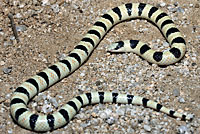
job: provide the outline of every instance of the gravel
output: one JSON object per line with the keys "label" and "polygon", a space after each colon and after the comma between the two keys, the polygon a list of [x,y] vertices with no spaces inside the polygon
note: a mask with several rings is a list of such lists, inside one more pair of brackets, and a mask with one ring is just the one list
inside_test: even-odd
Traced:
{"label": "gravel", "polygon": [[[33,98],[28,105],[30,108],[41,113],[51,113],[57,110],[70,99],[82,93],[93,91],[111,91],[139,95],[156,101],[170,108],[183,113],[188,113],[190,117],[195,117],[192,122],[184,122],[148,108],[134,105],[101,104],[83,107],[73,119],[64,127],[54,131],[51,133],[156,133],[170,133],[185,134],[200,133],[200,111],[199,101],[200,87],[199,83],[200,69],[199,43],[200,37],[199,2],[194,0],[188,1],[181,0],[177,2],[171,0],[161,1],[157,0],[149,3],[158,6],[170,15],[175,23],[186,39],[187,45],[187,51],[185,56],[179,63],[165,67],[160,67],[154,64],[150,64],[136,55],[131,53],[111,54],[106,52],[107,46],[113,42],[125,39],[138,39],[148,43],[154,48],[160,50],[169,49],[169,45],[163,37],[157,28],[147,21],[138,19],[121,23],[116,26],[107,34],[94,51],[87,62],[71,75]],[[98,1],[85,0],[81,1],[75,0],[63,0],[59,1],[53,0],[29,0],[25,1],[13,0],[9,1],[0,2],[0,44],[0,66],[1,70],[0,81],[0,128],[2,133],[13,133],[18,134],[25,133],[29,134],[33,133],[20,127],[14,123],[10,115],[10,110],[9,105],[11,96],[14,90],[19,84],[35,74],[59,60],[63,60],[66,56],[80,40],[97,18],[113,7],[130,1],[111,0],[109,1]],[[16,43],[8,17],[9,12],[13,14],[19,37],[21,43]]]}

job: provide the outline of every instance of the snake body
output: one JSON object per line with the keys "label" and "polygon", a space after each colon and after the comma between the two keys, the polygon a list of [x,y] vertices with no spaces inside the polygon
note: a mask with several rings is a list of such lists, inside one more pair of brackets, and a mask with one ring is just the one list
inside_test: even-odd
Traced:
{"label": "snake body", "polygon": [[65,59],[58,62],[54,64],[32,77],[27,80],[19,86],[17,88],[14,92],[11,100],[10,107],[12,118],[21,126],[27,129],[34,131],[47,131],[56,129],[63,126],[67,124],[79,110],[82,106],[90,104],[103,103],[109,102],[114,103],[122,103],[143,105],[143,106],[152,108],[156,110],[167,114],[173,117],[177,117],[186,120],[192,119],[187,115],[185,115],[169,109],[155,102],[145,98],[137,96],[117,93],[107,92],[91,92],[80,95],[72,99],[63,106],[57,111],[52,114],[44,115],[45,114],[40,114],[30,110],[27,106],[28,102],[32,98],[40,92],[62,79],[75,70],[84,63],[89,56],[93,50],[111,27],[116,24],[120,22],[128,19],[137,18],[144,18],[151,21],[156,24],[171,45],[170,49],[162,52],[151,49],[148,45],[137,40],[120,41],[114,44],[110,47],[109,51],[113,52],[122,51],[134,52],[136,53],[151,63],[155,63],[161,65],[167,65],[172,64],[180,60],[184,56],[186,49],[186,44],[184,39],[179,31],[173,22],[168,15],[156,7],[148,4],[140,3],[129,3],[116,7],[112,9],[105,14],[97,21],[94,24],[83,38],[78,44],[68,55]]}

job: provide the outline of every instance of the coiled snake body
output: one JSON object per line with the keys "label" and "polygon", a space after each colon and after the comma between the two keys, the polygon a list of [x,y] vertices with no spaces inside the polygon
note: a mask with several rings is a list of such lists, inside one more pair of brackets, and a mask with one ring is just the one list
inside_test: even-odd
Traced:
{"label": "coiled snake body", "polygon": [[102,38],[111,27],[116,24],[120,22],[128,19],[137,18],[144,18],[151,21],[156,24],[171,45],[170,49],[162,52],[156,51],[150,48],[148,45],[137,40],[133,40],[121,41],[114,44],[110,47],[109,51],[114,52],[133,52],[139,55],[145,59],[149,62],[161,65],[167,65],[172,64],[180,60],[184,56],[186,49],[186,44],[181,34],[173,22],[167,14],[160,10],[156,7],[146,4],[142,3],[128,3],[114,8],[105,14],[92,26],[88,32],[73,50],[69,54],[65,59],[60,61],[49,67],[44,70],[31,78],[27,80],[18,87],[17,88],[14,93],[10,103],[11,111],[12,118],[20,125],[25,128],[35,131],[46,131],[53,130],[57,128],[61,127],[67,124],[79,110],[82,106],[90,104],[111,102],[114,103],[122,103],[143,105],[157,110],[167,114],[174,117],[178,117],[184,120],[188,120],[192,119],[188,116],[169,109],[155,102],[145,98],[137,96],[108,92],[92,92],[83,94],[76,97],[72,99],[60,109],[52,114],[45,115],[36,113],[28,109],[27,105],[30,99],[40,92],[47,88],[59,80],[62,79],[75,70],[85,61]]}

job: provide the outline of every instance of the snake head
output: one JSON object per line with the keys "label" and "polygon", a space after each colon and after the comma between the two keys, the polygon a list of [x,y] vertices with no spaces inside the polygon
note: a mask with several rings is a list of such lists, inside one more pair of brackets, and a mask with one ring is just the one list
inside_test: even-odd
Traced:
{"label": "snake head", "polygon": [[123,41],[119,41],[117,42],[116,42],[110,45],[107,50],[109,52],[125,52],[124,47],[124,42]]}

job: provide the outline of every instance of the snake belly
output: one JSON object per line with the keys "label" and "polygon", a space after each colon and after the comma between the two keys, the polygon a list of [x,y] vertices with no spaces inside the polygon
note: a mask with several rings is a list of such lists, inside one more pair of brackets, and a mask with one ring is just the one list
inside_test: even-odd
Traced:
{"label": "snake belly", "polygon": [[107,92],[91,92],[80,95],[72,99],[63,106],[57,111],[51,114],[44,115],[30,110],[27,106],[30,99],[47,88],[68,75],[82,65],[86,60],[100,41],[111,27],[116,24],[120,22],[128,19],[139,18],[144,18],[155,23],[162,32],[165,37],[171,46],[170,49],[162,52],[151,49],[148,45],[137,40],[133,40],[127,41],[126,45],[124,45],[124,41],[119,42],[111,47],[110,51],[116,51],[125,48],[134,50],[137,54],[141,56],[149,62],[154,63],[160,65],[167,65],[172,64],[180,60],[184,56],[186,49],[186,43],[184,39],[179,31],[173,22],[168,15],[156,7],[148,4],[140,3],[128,3],[123,5],[116,7],[112,9],[105,14],[97,21],[93,25],[82,39],[68,55],[65,59],[58,62],[54,64],[32,77],[27,80],[19,86],[18,86],[14,92],[11,100],[10,107],[11,115],[14,121],[18,124],[24,128],[34,131],[47,131],[56,129],[66,125],[73,117],[79,110],[82,106],[90,104],[103,103],[109,102],[114,103],[118,103],[133,104],[142,105],[146,107],[149,107],[167,114],[173,117],[178,117],[184,120],[188,120],[192,119],[188,116],[169,109],[151,100],[142,97],[117,93]]}

